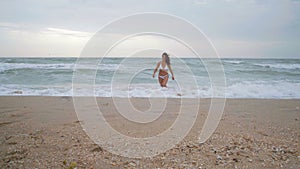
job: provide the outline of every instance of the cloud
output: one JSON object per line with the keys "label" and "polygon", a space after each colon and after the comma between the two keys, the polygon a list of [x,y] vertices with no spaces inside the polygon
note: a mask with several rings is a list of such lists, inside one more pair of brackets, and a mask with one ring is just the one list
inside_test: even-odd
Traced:
{"label": "cloud", "polygon": [[29,29],[29,27],[24,26],[17,24],[4,23],[0,23],[0,45],[1,51],[0,56],[40,56],[79,56],[82,49],[89,39],[93,34],[88,32],[70,30],[66,29],[54,28],[45,28],[37,30],[35,29]]}
{"label": "cloud", "polygon": [[[285,42],[283,41],[267,41],[247,40],[238,40],[218,39],[214,39],[213,43],[218,51],[219,55],[225,57],[243,57],[247,58],[256,57],[264,57],[269,54],[265,52],[270,50],[275,46],[283,52],[287,52],[279,46],[285,44]],[[277,57],[273,55],[272,57]]]}
{"label": "cloud", "polygon": [[14,23],[0,22],[0,29],[14,29],[19,28],[19,25]]}
{"label": "cloud", "polygon": [[194,4],[199,5],[206,5],[208,2],[208,0],[194,0]]}
{"label": "cloud", "polygon": [[[296,46],[300,43],[300,5],[299,0],[203,0],[169,0],[139,1],[131,0],[127,1],[115,0],[76,0],[72,1],[66,0],[51,0],[37,1],[33,0],[19,1],[6,1],[0,1],[0,56],[6,55],[46,55],[53,50],[62,55],[75,55],[79,53],[78,48],[82,48],[92,35],[106,24],[117,18],[140,12],[156,12],[169,13],[186,19],[198,27],[213,41],[218,43],[218,47],[220,51],[225,51],[226,55],[247,55],[250,51],[252,55],[259,56],[261,55],[271,57],[275,55],[283,55],[277,49],[290,53],[296,54],[298,50]],[[62,46],[68,46],[69,50],[64,52]],[[282,48],[277,42],[283,42]],[[107,40],[111,36],[118,36],[116,35],[108,35]],[[237,48],[231,48],[231,46],[240,46]],[[41,44],[42,48],[36,52]],[[176,27],[171,29],[180,29],[180,27]],[[25,51],[24,54],[19,51]]]}
{"label": "cloud", "polygon": [[93,34],[89,32],[77,31],[65,29],[57,28],[47,28],[46,31],[42,31],[45,33],[53,33],[57,34],[70,36],[81,37],[91,37]]}

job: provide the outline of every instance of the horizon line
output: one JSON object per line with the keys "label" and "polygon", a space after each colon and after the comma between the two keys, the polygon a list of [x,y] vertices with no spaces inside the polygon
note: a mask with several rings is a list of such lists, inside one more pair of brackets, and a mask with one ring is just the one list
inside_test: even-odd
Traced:
{"label": "horizon line", "polygon": [[[102,57],[96,56],[92,56],[86,57],[88,56],[83,57],[77,56],[0,56],[0,58],[158,58],[158,56],[108,56]],[[265,57],[259,56],[261,57],[255,56],[243,56],[245,57],[239,56],[227,56],[213,57],[205,56],[201,57],[191,56],[183,56],[175,58],[193,58],[210,59],[248,59],[300,59],[300,57]],[[172,56],[171,54],[171,58],[174,58]]]}

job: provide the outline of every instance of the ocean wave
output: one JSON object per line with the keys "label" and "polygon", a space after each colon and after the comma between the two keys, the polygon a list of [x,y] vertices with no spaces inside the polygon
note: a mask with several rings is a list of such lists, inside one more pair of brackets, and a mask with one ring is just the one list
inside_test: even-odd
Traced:
{"label": "ocean wave", "polygon": [[282,81],[278,81],[270,82],[262,81],[264,82],[239,82],[231,85],[227,87],[226,97],[231,98],[277,98],[275,99],[284,98],[300,98],[300,83]]}
{"label": "ocean wave", "polygon": [[[64,63],[54,64],[41,64],[23,63],[1,63],[0,72],[3,72],[9,70],[29,69],[55,69],[55,70],[59,69],[72,70],[75,68],[75,64],[68,64]],[[114,70],[118,68],[118,65],[116,64],[100,64],[97,66],[92,67],[92,66],[87,64],[85,65],[79,64],[81,65],[76,65],[76,69],[86,69],[105,70]]]}
{"label": "ocean wave", "polygon": [[285,69],[300,69],[300,64],[291,64],[285,63],[287,64],[283,63],[275,63],[271,64],[261,63],[257,63],[252,65],[263,67],[266,68],[270,68]]}
{"label": "ocean wave", "polygon": [[245,63],[243,61],[231,60],[222,60],[223,62],[231,64],[240,64]]}
{"label": "ocean wave", "polygon": [[264,69],[237,69],[235,70],[226,72],[228,73],[235,74],[239,73],[243,74],[246,73],[253,76],[249,76],[252,77],[256,75],[256,76],[260,76],[262,78],[265,76],[263,75],[267,75],[271,77],[274,76],[274,78],[278,78],[279,75],[287,77],[290,76],[299,77],[300,73],[300,72],[296,71],[291,71],[285,70],[279,69],[281,70],[275,69],[268,70]]}
{"label": "ocean wave", "polygon": [[73,64],[67,64],[63,63],[59,64],[41,64],[23,63],[1,63],[0,71],[12,70],[12,69],[16,70],[17,69],[73,69]]}
{"label": "ocean wave", "polygon": [[[0,95],[27,95],[50,96],[88,96],[111,97],[121,97],[125,98],[138,97],[144,97],[149,98],[154,97],[181,98],[212,98],[212,93],[216,93],[211,86],[181,86],[177,88],[174,83],[170,83],[168,89],[163,89],[157,84],[133,84],[129,86],[127,85],[116,85],[112,86],[107,84],[97,85],[96,86],[83,84],[73,89],[71,84],[67,85],[44,85],[46,86],[40,85],[0,85]],[[264,82],[251,82],[240,82],[229,85],[224,89],[225,93],[214,94],[216,98],[221,98],[225,96],[227,98],[260,98],[281,99],[300,98],[300,83],[295,83],[283,81],[278,81],[270,83]],[[183,96],[177,96],[178,92]],[[89,92],[94,90],[94,93]]]}

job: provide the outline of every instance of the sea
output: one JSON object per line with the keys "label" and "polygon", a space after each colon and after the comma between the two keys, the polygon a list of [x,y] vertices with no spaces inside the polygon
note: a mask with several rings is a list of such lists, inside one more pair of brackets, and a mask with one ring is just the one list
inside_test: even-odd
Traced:
{"label": "sea", "polygon": [[[222,59],[198,58],[171,58],[171,64],[174,74],[175,80],[173,81],[170,77],[166,88],[161,88],[158,82],[157,75],[153,78],[152,75],[157,62],[160,61],[160,57],[154,58],[137,57],[133,58],[121,57],[91,58],[80,58],[80,63],[76,57],[45,57],[36,58],[30,57],[26,58],[6,57],[0,58],[0,96],[12,96],[16,95],[29,96],[88,96],[111,97],[147,97],[190,98],[205,98],[218,97],[213,94],[213,79],[224,79],[224,97],[229,98],[258,98],[281,99],[300,99],[300,59],[256,59],[226,58]],[[79,82],[73,79],[79,77],[75,72],[80,72],[81,85],[81,90],[74,91],[74,86]],[[223,73],[218,73],[218,76],[222,75],[224,77],[211,77],[215,76],[213,72],[215,67],[222,68]],[[88,89],[92,87],[92,92]]]}

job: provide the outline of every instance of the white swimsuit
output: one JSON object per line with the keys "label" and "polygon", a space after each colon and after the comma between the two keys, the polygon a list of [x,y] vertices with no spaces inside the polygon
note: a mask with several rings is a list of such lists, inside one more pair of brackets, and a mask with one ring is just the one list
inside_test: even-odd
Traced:
{"label": "white swimsuit", "polygon": [[[160,65],[159,69],[163,70],[167,72],[168,72],[169,68],[168,70],[168,67],[166,63],[165,68],[163,68],[161,62]],[[170,74],[166,74],[168,75],[160,76],[159,77],[163,79]]]}
{"label": "white swimsuit", "polygon": [[162,69],[162,64],[160,62],[160,67],[159,68],[165,71],[168,71],[168,66],[166,64],[164,69],[163,67]]}

